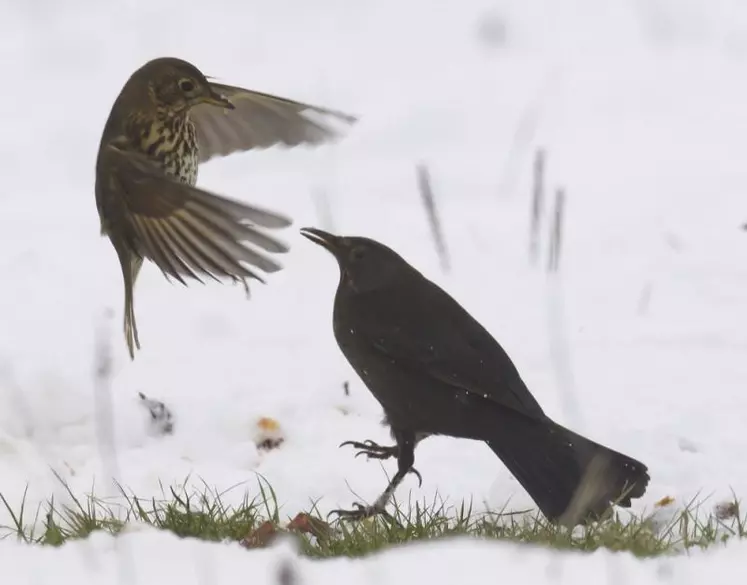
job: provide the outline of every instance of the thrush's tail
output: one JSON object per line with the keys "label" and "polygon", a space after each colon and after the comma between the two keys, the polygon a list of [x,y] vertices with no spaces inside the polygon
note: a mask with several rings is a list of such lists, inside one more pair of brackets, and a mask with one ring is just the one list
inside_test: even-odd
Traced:
{"label": "thrush's tail", "polygon": [[583,437],[547,419],[539,421],[512,415],[493,431],[491,440],[485,441],[504,463],[536,503],[544,515],[551,521],[573,526],[600,516],[613,504],[629,508],[631,500],[644,495],[649,479],[646,466],[638,461]]}

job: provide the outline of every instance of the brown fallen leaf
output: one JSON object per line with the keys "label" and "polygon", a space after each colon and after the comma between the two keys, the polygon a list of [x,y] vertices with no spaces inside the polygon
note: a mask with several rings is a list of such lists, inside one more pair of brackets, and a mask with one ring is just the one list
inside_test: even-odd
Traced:
{"label": "brown fallen leaf", "polygon": [[665,496],[662,498],[653,505],[658,508],[665,507],[670,505],[674,503],[675,501],[674,497],[669,496]]}
{"label": "brown fallen leaf", "polygon": [[722,521],[731,519],[739,517],[739,505],[736,501],[720,502],[714,508],[714,513],[717,518]]}
{"label": "brown fallen leaf", "polygon": [[275,419],[268,417],[263,417],[258,420],[257,425],[262,431],[269,432],[275,432],[279,431],[280,427],[279,423]]}
{"label": "brown fallen leaf", "polygon": [[278,535],[278,529],[271,521],[266,521],[244,538],[240,543],[243,547],[251,549],[258,548],[262,548],[272,543],[272,542]]}
{"label": "brown fallen leaf", "polygon": [[314,536],[319,540],[327,539],[331,534],[332,530],[329,524],[318,518],[313,517],[306,513],[299,513],[289,523],[286,528],[291,531],[310,534]]}

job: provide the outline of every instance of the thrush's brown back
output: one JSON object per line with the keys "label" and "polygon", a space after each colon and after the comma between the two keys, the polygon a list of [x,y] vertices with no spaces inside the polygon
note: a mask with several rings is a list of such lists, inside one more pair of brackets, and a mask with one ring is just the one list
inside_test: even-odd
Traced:
{"label": "thrush's brown back", "polygon": [[314,143],[337,135],[329,128],[304,116],[306,112],[327,113],[354,122],[351,117],[284,99],[228,86],[213,84],[194,66],[179,59],[161,58],[149,62],[132,74],[115,101],[103,132],[97,161],[96,196],[102,231],[109,237],[119,257],[125,285],[125,333],[131,356],[139,345],[133,305],[133,287],[143,260],[147,258],[156,264],[164,274],[186,284],[184,277],[202,280],[202,276],[244,281],[248,278],[263,280],[251,267],[268,272],[280,271],[281,265],[262,252],[283,253],[288,246],[257,228],[277,228],[289,226],[291,221],[279,214],[195,188],[199,162],[236,151],[282,143],[293,146],[303,143]]}

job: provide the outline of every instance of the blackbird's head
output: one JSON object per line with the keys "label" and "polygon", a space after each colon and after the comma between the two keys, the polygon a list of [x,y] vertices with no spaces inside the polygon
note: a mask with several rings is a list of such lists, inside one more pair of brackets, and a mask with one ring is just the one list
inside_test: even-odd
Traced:
{"label": "blackbird's head", "polygon": [[374,240],[363,237],[351,237],[337,236],[316,228],[301,228],[301,234],[316,244],[324,248],[334,256],[338,263],[340,270],[340,285],[345,286],[356,292],[365,292],[384,288],[403,277],[416,272],[401,256],[388,247]]}
{"label": "blackbird's head", "polygon": [[206,104],[234,110],[234,105],[226,98],[215,91],[206,77],[198,68],[184,60],[166,57],[152,60],[145,64],[132,75],[122,90],[122,96],[127,106],[137,108],[152,108],[177,113],[184,112],[197,105]]}

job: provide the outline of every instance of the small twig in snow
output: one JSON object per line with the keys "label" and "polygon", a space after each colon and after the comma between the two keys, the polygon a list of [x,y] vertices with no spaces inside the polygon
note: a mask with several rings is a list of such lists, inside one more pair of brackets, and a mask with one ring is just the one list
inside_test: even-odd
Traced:
{"label": "small twig in snow", "polygon": [[529,251],[531,264],[536,264],[538,255],[540,227],[544,210],[545,182],[544,178],[545,170],[546,155],[544,149],[538,149],[535,154],[533,169],[532,204],[531,209],[530,232],[530,246]]}
{"label": "small twig in snow", "polygon": [[[102,462],[104,476],[116,486],[120,484],[120,475],[116,453],[115,426],[112,396],[113,362],[110,330],[109,325],[113,315],[113,311],[107,310],[100,321],[95,336],[94,375],[93,385],[94,391],[95,429]],[[117,539],[114,546],[117,551],[118,579],[121,584],[135,583],[134,568],[134,555],[126,540]]]}
{"label": "small twig in snow", "polygon": [[424,164],[417,165],[418,185],[422,198],[428,221],[430,225],[435,247],[441,264],[442,269],[445,273],[450,271],[450,259],[445,240],[443,235],[431,184],[429,171]]}
{"label": "small twig in snow", "polygon": [[501,174],[498,192],[500,198],[513,194],[518,174],[521,168],[521,160],[527,155],[527,151],[533,142],[538,130],[545,107],[555,89],[556,85],[561,81],[563,73],[561,69],[553,69],[547,73],[545,80],[532,100],[528,101],[517,124],[506,160]]}
{"label": "small twig in snow", "polygon": [[648,311],[653,290],[653,283],[649,281],[645,283],[645,284],[641,292],[638,303],[637,311],[638,315],[645,315]]}
{"label": "small twig in snow", "polygon": [[557,272],[559,268],[562,242],[565,201],[565,194],[564,190],[559,188],[556,192],[552,229],[550,238],[548,264],[547,267],[548,272]]}

